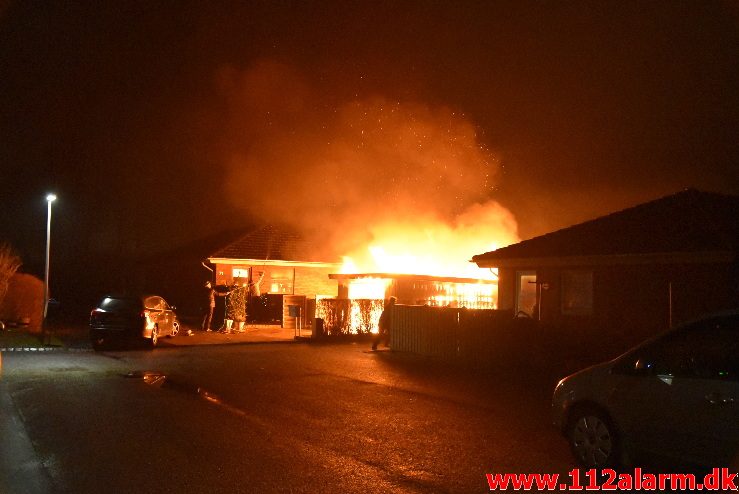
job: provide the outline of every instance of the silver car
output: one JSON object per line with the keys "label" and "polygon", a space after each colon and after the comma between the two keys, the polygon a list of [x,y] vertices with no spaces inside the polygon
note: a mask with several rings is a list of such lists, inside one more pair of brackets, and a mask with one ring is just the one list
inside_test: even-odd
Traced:
{"label": "silver car", "polygon": [[717,467],[735,463],[739,449],[739,310],[709,316],[676,328],[640,345],[614,360],[581,371],[561,380],[555,388],[552,405],[554,423],[566,437],[577,461],[586,468],[600,468],[642,462],[667,462],[673,465]]}
{"label": "silver car", "polygon": [[170,306],[162,297],[155,295],[134,296],[126,295],[109,295],[102,298],[90,315],[90,336],[92,345],[95,350],[103,349],[106,343],[129,341],[143,341],[151,348],[156,347],[160,336],[174,337],[179,333],[180,325],[174,307]]}

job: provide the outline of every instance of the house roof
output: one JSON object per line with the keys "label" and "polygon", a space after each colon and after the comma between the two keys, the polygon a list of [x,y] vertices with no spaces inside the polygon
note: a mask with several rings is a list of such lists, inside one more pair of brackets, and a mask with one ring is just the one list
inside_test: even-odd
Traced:
{"label": "house roof", "polygon": [[337,261],[321,254],[321,250],[315,245],[307,241],[299,234],[286,228],[276,227],[272,225],[267,225],[249,232],[241,236],[212,253],[208,258],[215,259],[252,260],[298,262],[336,263]]}
{"label": "house roof", "polygon": [[647,256],[661,254],[690,255],[721,252],[735,255],[739,246],[739,196],[731,196],[688,189],[681,192],[518,243],[473,257],[472,261],[483,267],[491,267],[512,260],[606,256]]}
{"label": "house roof", "polygon": [[[209,255],[213,251],[245,234],[246,228],[239,228],[220,232],[196,239],[186,243],[164,251],[148,255],[140,259],[139,262],[146,265],[161,264],[187,264],[198,263]],[[253,226],[248,230],[253,230]]]}

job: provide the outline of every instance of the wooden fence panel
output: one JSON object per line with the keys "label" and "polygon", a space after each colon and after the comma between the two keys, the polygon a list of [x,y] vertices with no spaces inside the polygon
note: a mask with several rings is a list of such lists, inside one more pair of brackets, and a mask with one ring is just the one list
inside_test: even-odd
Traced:
{"label": "wooden fence panel", "polygon": [[[533,323],[533,321],[514,321],[512,310],[508,311],[404,305],[395,305],[391,309],[391,349],[401,351],[482,365],[498,362],[502,364],[517,359],[541,359],[531,348],[542,346],[532,344],[541,337],[524,323]],[[378,301],[357,301],[324,299],[317,302],[316,315],[324,319],[324,332],[328,337],[355,333],[366,334],[376,325],[371,316],[378,308]],[[353,310],[359,310],[363,316],[358,328],[350,328],[350,317]]]}
{"label": "wooden fence panel", "polygon": [[508,332],[512,316],[512,312],[483,309],[465,309],[418,306],[396,305],[392,313],[391,347],[395,350],[448,359],[456,359],[475,364],[483,364],[495,357],[496,350],[503,351],[502,347],[496,349],[497,341]]}

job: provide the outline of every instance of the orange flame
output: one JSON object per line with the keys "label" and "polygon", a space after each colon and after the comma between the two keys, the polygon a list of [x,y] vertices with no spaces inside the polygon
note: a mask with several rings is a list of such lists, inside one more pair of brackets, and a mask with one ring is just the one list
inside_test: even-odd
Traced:
{"label": "orange flame", "polygon": [[[451,224],[431,218],[409,221],[386,222],[369,228],[375,240],[367,246],[344,257],[341,274],[378,273],[423,275],[484,280],[497,280],[497,271],[480,269],[470,261],[473,255],[489,251],[518,241],[515,222],[509,212],[496,203],[472,206]],[[442,306],[454,305],[479,308],[495,307],[497,303],[497,285],[489,283],[441,283],[438,288],[441,295],[431,296],[425,303]],[[349,288],[349,299],[382,299],[391,281],[386,278],[359,278],[351,281]]]}
{"label": "orange flame", "polygon": [[510,212],[494,202],[485,205],[477,204],[469,208],[451,223],[432,218],[387,222],[369,227],[374,240],[368,245],[345,257],[341,272],[345,274],[378,272],[401,274],[418,274],[438,276],[496,280],[496,273],[481,269],[470,261],[472,256],[517,242],[516,223]]}

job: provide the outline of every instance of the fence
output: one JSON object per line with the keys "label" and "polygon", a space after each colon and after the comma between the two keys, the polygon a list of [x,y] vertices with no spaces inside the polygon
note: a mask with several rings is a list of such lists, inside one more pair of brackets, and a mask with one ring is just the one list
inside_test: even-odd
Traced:
{"label": "fence", "polygon": [[[515,318],[513,311],[405,305],[396,305],[391,309],[391,348],[395,351],[400,351],[441,358],[478,366],[502,366],[510,368],[531,369],[576,362],[594,363],[592,356],[592,348],[562,328],[547,326],[528,318]],[[316,317],[321,319],[322,335],[331,336],[357,334],[367,334],[376,330],[378,320],[383,308],[383,300],[322,299],[317,302]],[[583,365],[572,367],[566,374]]]}
{"label": "fence", "polygon": [[396,305],[391,311],[391,347],[395,350],[412,352],[419,354],[449,358],[456,356],[458,349],[457,337],[460,315],[464,309],[430,307],[426,306],[414,306]]}
{"label": "fence", "polygon": [[391,347],[395,350],[461,361],[474,364],[487,364],[492,361],[509,362],[513,359],[540,359],[539,350],[540,346],[532,338],[536,337],[536,324],[530,320],[517,320],[513,318],[513,312],[487,309],[443,308],[436,307],[396,305],[392,310]]}

